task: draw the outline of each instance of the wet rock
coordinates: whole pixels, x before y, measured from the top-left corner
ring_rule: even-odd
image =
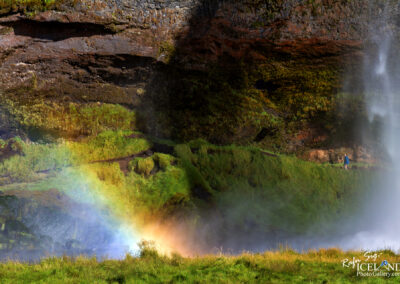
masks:
[[[344,147],[333,149],[312,149],[307,151],[300,156],[306,160],[315,162],[324,163],[328,162],[331,163],[343,163],[345,154],[349,156],[351,162],[356,162],[360,163],[373,164],[379,163],[381,161],[377,158],[377,154],[373,151],[365,147],[358,146],[354,148],[350,148]]]
[[[328,150],[315,149],[317,150],[311,150],[307,152],[303,155],[303,158],[309,161],[317,162],[321,163],[325,163],[330,161],[330,157],[329,152]]]

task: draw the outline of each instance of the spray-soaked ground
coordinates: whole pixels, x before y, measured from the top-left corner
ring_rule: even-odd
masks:
[[[92,208],[89,204],[80,204],[54,190],[41,192],[16,191],[0,194],[0,259],[5,260],[10,259],[28,261],[33,261],[43,257],[67,255],[72,256],[83,255],[100,257],[121,258],[128,252],[133,253],[131,245],[138,241],[132,239],[132,233],[125,232],[121,225],[113,221],[107,212]]]

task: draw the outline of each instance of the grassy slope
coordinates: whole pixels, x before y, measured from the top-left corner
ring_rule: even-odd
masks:
[[[255,147],[215,146],[200,140],[175,146],[174,156],[158,153],[146,158],[135,158],[129,162],[128,171],[124,174],[117,162],[92,163],[101,160],[109,160],[128,156],[150,149],[152,141],[132,135],[132,131],[127,130],[134,121],[134,114],[112,106],[86,106],[77,110],[69,107],[66,120],[77,123],[65,125],[73,128],[73,132],[79,132],[85,127],[79,123],[83,118],[92,122],[91,135],[78,141],[60,139],[51,143],[30,143],[16,139],[12,145],[19,154],[11,157],[4,156],[0,164],[0,191],[17,188],[27,190],[44,190],[54,188],[72,194],[87,182],[87,176],[91,176],[91,194],[106,196],[106,206],[117,207],[115,214],[126,215],[140,213],[161,214],[187,208],[194,212],[204,205],[205,198],[225,212],[236,211],[228,223],[239,224],[252,219],[267,232],[272,229],[284,230],[290,234],[298,234],[307,230],[311,224],[333,221],[357,209],[353,202],[355,198],[366,191],[372,174],[366,171],[345,171],[333,167],[302,161],[294,157],[266,155]],[[14,263],[1,264],[0,277],[3,282],[9,283],[38,281],[66,283],[79,280],[85,283],[102,282],[132,282],[137,281],[157,283],[161,281],[214,282],[313,282],[329,281],[339,283],[355,280],[353,271],[341,268],[341,253],[333,251],[321,258],[317,253],[298,255],[292,252],[278,253],[266,253],[262,255],[244,255],[237,257],[207,257],[191,259],[156,257],[153,252],[138,259],[129,257],[123,261],[107,261],[98,263],[94,260],[80,259],[75,262],[67,259],[51,259],[32,266]],[[52,119],[54,128],[68,131],[62,120]],[[250,200],[251,207],[239,206],[244,200]],[[0,150],[6,149],[9,142],[1,142]],[[48,124],[38,120],[37,127]]]
[[[185,258],[175,255],[169,258],[159,256],[151,250],[142,251],[142,257],[136,258],[128,255],[125,259],[120,261],[112,260],[106,260],[99,262],[94,259],[88,259],[81,257],[74,259],[64,257],[57,259],[53,258],[44,260],[37,264],[31,265],[11,262],[0,265],[0,277],[2,283],[155,283],[306,283],[398,283],[398,278],[391,278],[357,277],[355,269],[343,267],[342,263],[343,259],[355,257],[364,259],[360,252],[342,252],[336,249],[312,251],[301,254],[288,250],[273,252],[266,252],[262,254],[249,254],[245,253],[239,256],[209,256],[198,258]],[[391,262],[400,262],[400,257],[390,252],[385,252],[380,257]]]
[[[90,172],[101,185],[102,195],[112,195],[115,199],[109,201],[117,204],[131,202],[131,207],[154,213],[162,209],[173,200],[179,199],[185,201],[179,205],[195,208],[205,199],[212,200],[223,212],[235,208],[236,215],[235,222],[242,223],[249,219],[261,224],[266,228],[278,228],[290,233],[299,233],[306,230],[309,224],[322,223],[339,218],[347,214],[356,207],[353,200],[368,190],[368,184],[372,176],[370,171],[346,171],[326,165],[319,165],[288,156],[274,156],[264,155],[258,148],[231,146],[216,146],[200,141],[175,146],[176,157],[159,153],[147,158],[136,158],[129,163],[128,172],[123,174],[117,162],[93,163],[99,161],[125,157],[138,153],[150,148],[152,143],[143,138],[130,138],[131,131],[107,131],[80,142],[65,141],[51,144],[33,144],[20,141],[23,155],[14,155],[0,163],[0,181],[3,185],[2,189],[15,188],[14,183],[31,183],[21,185],[25,189],[44,190],[54,188],[67,192],[73,190],[82,185],[74,183],[81,174]],[[252,204],[250,212],[246,206],[239,206],[238,201],[244,198]],[[43,175],[44,170],[48,175]]]

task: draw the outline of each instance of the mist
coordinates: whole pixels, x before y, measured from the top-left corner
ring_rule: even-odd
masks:
[[[369,39],[364,48],[364,59],[361,82],[346,83],[347,91],[361,87],[366,104],[369,121],[365,122],[364,126],[379,121],[380,132],[373,139],[378,142],[375,146],[384,150],[384,158],[380,160],[384,167],[381,174],[381,178],[374,181],[372,193],[362,200],[364,209],[347,224],[353,227],[353,233],[334,242],[344,249],[362,249],[367,250],[390,249],[397,252],[400,248],[399,238],[400,228],[397,223],[400,216],[398,202],[400,195],[400,150],[398,146],[400,142],[400,73],[399,40],[397,29],[389,15],[390,9],[395,9],[387,2],[382,9],[380,17],[374,19],[370,22]],[[364,128],[361,133],[368,130]],[[371,141],[363,141],[367,144]],[[370,134],[363,137],[372,136]]]
[[[1,256],[1,260],[37,261],[45,257],[65,255],[75,257],[81,255],[92,256],[101,259],[105,258],[120,259],[124,258],[126,254],[137,255],[138,251],[138,244],[141,240],[131,223],[117,218],[116,214],[109,208],[105,201],[106,199],[96,191],[96,182],[87,179],[87,174],[69,169],[65,169],[56,175],[56,181],[60,184],[58,190],[52,189],[35,192],[28,189],[23,190],[15,189],[1,194],[0,214],[6,217],[4,235],[15,242],[15,246],[10,246],[4,250]]]

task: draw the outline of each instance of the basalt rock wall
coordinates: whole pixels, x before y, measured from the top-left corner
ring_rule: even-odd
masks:
[[[383,1],[304,0],[224,1],[203,0],[173,1],[163,0],[133,1],[112,1],[80,0],[76,1],[53,1],[47,4],[26,1],[22,4],[2,4],[0,23],[0,86],[2,103],[6,109],[35,104],[109,103],[122,105],[138,112],[138,129],[154,135],[183,140],[204,138],[215,143],[258,143],[264,147],[284,151],[296,151],[305,146],[309,148],[351,146],[360,142],[352,138],[352,123],[363,116],[363,101],[358,101],[341,115],[340,101],[337,94],[342,92],[346,75],[355,81],[360,76],[364,45],[368,42],[369,22],[389,13],[391,29],[398,31],[398,4],[394,0],[389,11],[384,8]],[[9,123],[12,117],[5,119],[8,126],[0,125],[3,133],[19,133],[5,128],[25,122],[18,121]],[[343,136],[350,137],[343,146]]]

